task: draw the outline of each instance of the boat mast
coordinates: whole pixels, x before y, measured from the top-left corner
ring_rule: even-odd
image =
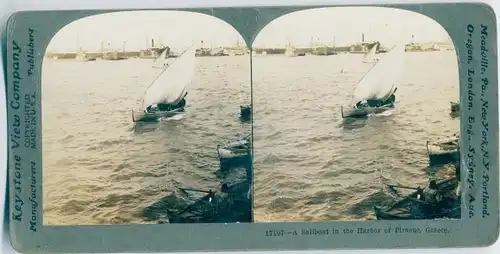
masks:
[[[333,41],[333,52],[336,53],[337,52],[336,49],[336,37],[334,34]]]

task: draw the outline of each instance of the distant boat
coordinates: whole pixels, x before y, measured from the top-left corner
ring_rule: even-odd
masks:
[[[459,101],[455,102],[451,101],[450,104],[450,115],[453,119],[454,118],[460,117],[460,103]]]
[[[458,102],[450,102],[451,106],[450,104],[451,109],[450,109],[452,113],[456,113],[460,112],[460,103]]]
[[[394,107],[395,99],[395,93],[397,89],[396,83],[400,77],[402,73],[404,62],[404,54],[405,50],[404,43],[393,47],[379,62],[374,64],[370,70],[365,75],[356,85],[350,104],[350,105],[341,107],[341,112],[342,118],[353,117],[351,118],[365,117],[373,113],[381,113],[389,109]]]
[[[338,55],[338,52],[337,52],[335,47],[329,47],[325,45],[321,46],[317,46],[316,49],[315,47],[311,53],[312,55],[323,56]]]
[[[365,63],[375,63],[379,61],[379,58],[376,57],[377,48],[379,47],[379,43],[375,43],[369,51],[365,54],[363,59],[362,62]]]
[[[96,59],[95,57],[91,57],[88,53],[81,51],[77,53],[75,59],[78,61],[82,61],[86,62],[91,61],[95,61]]]
[[[288,46],[286,49],[285,54],[286,56],[291,57],[296,57],[297,55],[296,49],[292,46]]]
[[[113,51],[109,51],[111,52],[106,52],[102,53],[102,57],[100,57],[104,60],[114,61],[123,60],[127,60],[127,58],[123,52]]]
[[[168,47],[164,49],[160,54],[153,62],[152,68],[164,68],[168,66],[167,60],[168,54],[170,50]]]
[[[193,45],[186,49],[181,56],[177,58],[166,68],[162,72],[152,84],[148,88],[145,94],[142,105],[142,110],[132,112],[132,118],[134,122],[141,121],[154,121],[163,118],[168,118],[179,114],[184,111],[184,105],[170,110],[162,110],[148,111],[149,108],[159,104],[178,105],[183,101],[185,102],[185,97],[187,94],[187,86],[191,83],[194,73],[196,61],[195,54],[196,49]]]
[[[427,141],[426,143],[427,151],[429,159],[429,164],[432,166],[441,165],[445,164],[456,163],[460,161],[460,154],[459,137],[458,133],[451,137],[446,139],[433,141]]]

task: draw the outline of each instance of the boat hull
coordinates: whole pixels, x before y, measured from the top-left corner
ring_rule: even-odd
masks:
[[[429,141],[426,142],[426,146],[428,154],[429,159],[429,163],[431,166],[449,164],[458,162],[460,159],[460,153],[459,148],[458,137],[454,138],[447,140],[433,142]]]
[[[251,108],[252,107],[248,105],[246,106],[240,106],[240,115],[241,119],[246,120],[250,120],[252,112]]]
[[[176,110],[166,111],[158,111],[152,112],[136,111],[132,111],[132,118],[133,122],[146,122],[157,121],[158,119],[165,118],[169,118],[175,116],[184,112],[184,108],[174,109]]]
[[[218,147],[218,151],[219,157],[221,160],[230,160],[234,159],[243,158],[249,156],[249,152],[248,150],[242,151],[236,151],[222,147]]]
[[[248,139],[244,139],[236,141],[223,145],[218,145],[217,148],[218,157],[220,162],[220,169],[224,171],[235,166],[246,165],[251,163],[251,152],[250,143]]]
[[[394,108],[394,104],[388,104],[390,105],[386,105],[379,107],[365,107],[361,108],[353,107],[346,107],[342,106],[341,109],[341,114],[342,118],[362,118],[366,117],[371,114],[377,114],[382,113],[390,109]]]
[[[430,164],[434,166],[436,165],[440,165],[453,163],[459,160],[459,154],[458,150],[453,152],[441,154],[429,154],[429,160]]]

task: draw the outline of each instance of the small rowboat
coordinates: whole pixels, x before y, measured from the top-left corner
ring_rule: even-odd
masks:
[[[459,136],[457,135],[454,137],[442,140],[434,141],[435,142],[427,141],[426,143],[427,151],[429,159],[429,164],[432,166],[436,165],[440,165],[458,162],[460,160],[459,143]]]
[[[240,118],[245,121],[249,121],[251,118],[252,113],[252,109],[250,105],[246,105],[244,106],[240,106]]]
[[[221,170],[225,170],[227,168],[231,166],[236,166],[246,162],[251,163],[251,152],[250,135],[248,137],[235,141],[225,144],[221,144],[217,145],[217,151],[220,163]]]
[[[437,203],[431,203],[418,199],[421,191],[417,190],[409,195],[400,199],[388,207],[373,206],[373,210],[378,220],[426,220],[442,218],[457,219],[461,218],[461,213],[460,198],[456,198],[456,189],[458,185],[458,181],[456,177],[447,179],[437,183],[439,193],[443,193],[443,199]]]

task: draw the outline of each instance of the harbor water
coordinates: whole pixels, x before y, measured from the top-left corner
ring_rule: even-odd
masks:
[[[253,62],[254,130],[254,218],[255,222],[347,220],[374,219],[370,207],[382,202],[381,186],[392,181],[408,186],[426,185],[428,178],[426,141],[444,138],[459,131],[459,119],[449,117],[450,101],[458,101],[458,68],[455,51],[405,53],[406,62],[394,109],[361,122],[343,123],[339,108],[349,102],[356,83],[369,69],[371,64],[361,63],[362,55],[348,54],[324,56],[287,57],[282,55],[255,56]],[[215,145],[247,136],[251,131],[251,124],[239,122],[239,106],[250,103],[250,86],[249,55],[226,57],[200,57],[187,100],[186,114],[178,118],[151,124],[133,124],[131,117],[132,110],[139,109],[144,92],[161,70],[150,67],[152,60],[138,60],[80,62],[72,60],[45,60],[43,67],[43,106],[44,224],[59,225],[150,223],[143,215],[144,210],[179,187],[202,189],[216,189],[220,180],[214,173],[219,167]]]
[[[340,54],[335,56],[273,57],[255,57],[253,82],[254,92],[254,222],[318,221],[333,220],[359,220],[374,219],[371,207],[385,201],[381,189],[384,184],[395,182],[410,187],[425,186],[428,182],[428,159],[425,141],[445,138],[459,131],[459,118],[450,118],[450,101],[458,101],[459,92],[458,65],[455,51],[440,51],[436,52],[405,52],[406,63],[400,84],[396,94],[396,105],[394,109],[366,120],[353,123],[343,123],[340,112],[341,106],[348,103],[357,82],[370,68],[370,64],[362,63],[362,55]]]
[[[142,98],[147,88],[162,70],[151,67],[152,60],[134,59],[119,61],[100,61],[83,62],[72,60],[45,60],[43,66],[43,85],[42,89],[43,111],[43,182],[44,224],[57,225],[112,224],[149,223],[143,213],[144,209],[171,193],[178,187],[202,189],[215,189],[221,184],[215,173],[219,166],[216,148],[217,144],[232,141],[251,134],[251,124],[239,122],[239,106],[251,103],[249,56],[217,58],[198,58],[194,79],[188,91],[186,113],[181,117],[150,124],[133,124],[132,119],[132,110],[140,110]]]

